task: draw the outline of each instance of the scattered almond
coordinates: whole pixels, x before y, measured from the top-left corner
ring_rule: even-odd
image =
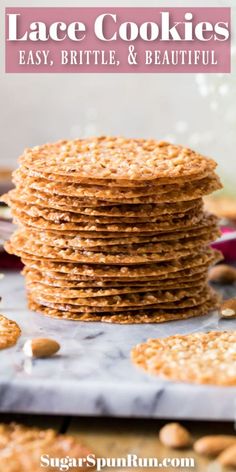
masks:
[[[210,436],[205,436],[201,438],[194,443],[194,448],[195,452],[201,455],[206,456],[216,457],[217,456],[223,451],[228,448],[234,444],[236,445],[236,436],[230,435],[208,435]]]
[[[223,302],[220,308],[221,317],[224,318],[232,318],[236,317],[236,298],[231,298],[233,299],[229,299]]]
[[[29,340],[25,342],[23,349],[24,352],[27,357],[38,358],[44,358],[53,356],[55,353],[59,351],[60,347],[60,346],[55,340],[44,338],[34,338],[36,339]]]
[[[218,264],[210,269],[208,276],[208,280],[212,282],[214,282],[226,284],[231,284],[235,282],[236,280],[236,268],[233,267],[225,264]]]
[[[192,443],[192,439],[190,433],[182,426],[178,423],[168,423],[170,424],[166,424],[163,428],[162,427],[159,433],[159,438],[162,444],[170,448],[176,449],[189,447]]]
[[[232,445],[222,452],[217,459],[217,460],[222,466],[235,468],[236,466],[236,443],[233,445]]]

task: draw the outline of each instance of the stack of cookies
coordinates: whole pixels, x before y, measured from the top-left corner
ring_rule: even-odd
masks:
[[[150,140],[101,137],[83,140],[65,141],[26,149],[20,160],[20,168],[14,172],[15,188],[2,198],[8,203],[18,228],[5,247],[8,252],[20,256],[25,266],[24,271],[29,305],[31,309],[52,317],[88,321],[102,321],[118,323],[154,323],[205,315],[217,305],[217,297],[207,286],[207,273],[210,266],[220,259],[220,254],[210,248],[210,242],[219,236],[216,217],[204,213],[202,197],[220,188],[220,181],[214,171],[216,163],[186,148],[160,141]]]

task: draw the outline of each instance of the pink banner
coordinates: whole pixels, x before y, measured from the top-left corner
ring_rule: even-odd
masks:
[[[23,8],[14,7],[6,9],[6,73],[187,73],[191,72],[230,73],[230,8],[108,8]]]

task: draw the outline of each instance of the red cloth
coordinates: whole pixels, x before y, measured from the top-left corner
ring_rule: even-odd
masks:
[[[5,251],[0,251],[0,270],[9,270],[18,271],[22,270],[23,266],[23,265],[21,262],[19,257],[12,255],[7,254]]]
[[[212,244],[212,247],[221,251],[223,254],[225,262],[235,262],[236,260],[236,239],[231,239],[233,240],[223,242],[221,243],[217,243],[217,242]],[[222,234],[230,233],[235,231],[235,228],[229,227],[225,226],[227,227],[221,227]]]

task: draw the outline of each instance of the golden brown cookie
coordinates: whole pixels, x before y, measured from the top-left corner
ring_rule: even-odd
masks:
[[[46,455],[52,458],[63,458],[67,457],[80,458],[85,458],[92,452],[73,436],[59,434],[55,431],[51,429],[40,430],[34,427],[29,427],[13,423],[8,424],[0,424],[0,463],[1,471],[8,472],[41,472],[42,468],[41,463],[41,456]],[[86,465],[78,470],[84,471],[87,470]],[[54,471],[54,467],[47,467],[47,470]],[[69,470],[74,471],[79,469],[74,467]]]
[[[60,141],[56,143],[37,146],[31,149],[26,149],[20,161],[24,165],[38,172],[49,173],[78,177],[79,181],[83,179],[100,179],[137,181],[144,180],[154,180],[165,178],[171,179],[182,178],[192,178],[214,170],[216,166],[215,161],[203,157],[186,148],[161,141],[137,139],[131,139],[107,137],[103,137],[76,140],[72,141]]]
[[[203,212],[202,197],[222,187],[219,178],[215,173],[216,163],[186,148],[152,140],[138,140],[103,137],[81,140],[65,141],[27,149],[20,159],[20,168],[14,172],[13,181],[17,187],[1,199],[10,206],[13,217],[19,228],[5,245],[7,252],[20,256],[25,266],[26,286],[30,304],[45,306],[47,310],[66,313],[65,318],[97,316],[116,322],[129,322],[128,309],[134,322],[153,314],[159,322],[163,312],[170,319],[176,311],[193,309],[201,314],[206,310],[212,296],[207,286],[207,271],[210,266],[221,259],[220,253],[209,248],[210,241],[219,236],[216,218]]]
[[[132,235],[126,234],[122,237],[110,238],[108,237],[103,240],[105,238],[87,238],[78,236],[76,232],[62,232],[37,230],[37,228],[30,228],[24,227],[23,232],[27,235],[34,237],[39,243],[51,245],[59,247],[70,247],[93,250],[97,253],[97,246],[104,248],[107,253],[113,252],[112,246],[114,246],[114,252],[124,252],[123,247],[136,249],[145,245],[150,247],[151,243],[155,245],[156,249],[160,246],[164,245],[164,249],[168,250],[176,246],[177,244],[179,249],[181,245],[197,239],[199,243],[208,239],[212,240],[220,235],[220,233],[215,222],[210,217],[209,219],[205,218],[204,222],[207,226],[203,227],[197,226],[183,231],[163,232],[156,235],[143,236]]]
[[[102,245],[102,250],[103,254],[124,254],[138,256],[136,255],[149,254],[166,254],[167,258],[174,258],[176,254],[182,250],[189,250],[193,251],[197,246],[202,247],[209,245],[210,241],[217,238],[220,234],[219,230],[214,230],[208,233],[199,236],[199,237],[180,238],[169,242],[162,241],[158,242],[142,242],[138,244],[134,243],[129,244],[107,245]],[[100,244],[96,244],[97,240],[94,241],[95,246],[90,246],[91,242],[89,240],[87,247],[86,240],[75,237],[75,238],[62,235],[60,237],[56,234],[48,232],[44,233],[35,231],[30,231],[27,229],[21,229],[14,233],[14,236],[26,238],[28,243],[32,240],[39,245],[44,245],[48,247],[52,247],[56,250],[63,249],[71,249],[88,254],[91,252],[98,253]]]
[[[134,314],[131,310],[121,314],[108,314],[88,313],[82,314],[59,310],[43,306],[29,299],[28,300],[28,304],[30,309],[50,317],[68,320],[92,322],[104,322],[118,324],[132,324],[155,323],[161,323],[170,321],[187,319],[193,317],[206,315],[217,307],[220,301],[213,295],[212,298],[204,304],[200,306],[198,306],[176,310],[156,310],[140,311]]]
[[[95,189],[90,191],[90,196],[84,196],[85,191],[75,184],[66,184],[61,182],[47,181],[44,179],[36,179],[23,176],[21,170],[15,171],[13,182],[20,187],[25,183],[25,187],[40,193],[45,193],[52,197],[53,195],[65,197],[70,197],[77,198],[78,206],[98,206],[103,204],[108,205],[115,204],[147,204],[167,202],[167,203],[193,200],[197,199],[222,188],[219,178],[215,173],[202,179],[199,185],[199,181],[195,182],[185,182],[181,184],[166,185],[163,187],[158,185],[158,189],[152,190],[151,195],[148,190],[145,195],[132,196],[129,191],[129,196],[125,193],[110,193],[108,198],[104,192]]]
[[[72,263],[53,262],[46,259],[35,259],[32,257],[26,256],[22,258],[23,263],[29,267],[39,270],[46,270],[65,273],[69,273],[71,278],[75,275],[79,275],[85,277],[111,279],[125,279],[134,278],[138,279],[142,277],[144,278],[155,277],[169,273],[174,273],[184,269],[209,265],[221,260],[222,256],[220,252],[209,248],[201,251],[197,257],[191,257],[191,256],[167,262],[146,265],[128,266],[96,265],[87,265]],[[9,242],[7,246],[9,248]]]
[[[221,332],[219,331],[212,331],[207,333],[196,333],[185,335],[181,335],[171,336],[167,338],[151,339],[144,343],[133,348],[132,353],[132,359],[135,364],[150,373],[156,375],[163,377],[169,380],[192,383],[209,384],[223,386],[236,386],[235,355],[236,335],[236,331]]]
[[[157,220],[153,223],[124,223],[101,224],[94,222],[78,222],[68,221],[59,218],[54,220],[46,219],[46,217],[34,216],[30,215],[18,205],[11,206],[11,213],[16,219],[24,224],[46,230],[69,231],[76,231],[78,235],[84,232],[89,234],[94,232],[98,233],[97,235],[105,233],[109,233],[109,235],[120,233],[121,234],[128,232],[129,233],[137,233],[140,235],[153,234],[165,231],[174,231],[178,229],[182,229],[185,227],[191,227],[198,224],[202,224],[204,218],[204,214],[200,212],[195,214],[194,213],[175,215],[171,218]]]
[[[110,225],[117,224],[119,228],[120,224],[139,226],[143,225],[145,229],[147,224],[154,223],[158,224],[164,222],[168,222],[171,224],[172,220],[175,220],[183,218],[190,218],[194,216],[204,216],[201,211],[202,207],[198,206],[184,212],[176,212],[171,215],[165,214],[150,218],[147,214],[145,218],[137,217],[136,219],[132,218],[128,218],[99,216],[99,217],[81,214],[73,211],[62,211],[43,207],[15,200],[11,200],[10,203],[13,210],[21,211],[34,218],[40,217],[53,222],[62,222],[88,224]]]
[[[103,253],[78,250],[74,248],[59,248],[42,244],[36,244],[34,239],[30,237],[26,237],[23,233],[14,234],[5,246],[8,252],[12,252],[16,255],[24,257],[27,253],[35,258],[51,259],[55,261],[66,261],[87,264],[99,264],[122,265],[133,265],[164,261],[197,255],[198,252],[195,247],[194,249],[184,249],[184,247],[178,251],[173,252],[164,252],[162,253],[154,252],[126,254],[125,253],[115,254]]]
[[[26,285],[32,290],[36,290],[39,286],[45,293],[50,290],[50,293],[60,293],[63,295],[67,293],[67,290],[75,291],[79,297],[80,292],[85,298],[86,296],[115,295],[125,293],[134,293],[159,290],[178,289],[186,289],[192,286],[205,284],[207,279],[207,274],[202,275],[200,274],[194,277],[183,279],[179,279],[175,280],[146,282],[134,284],[127,284],[120,285],[115,283],[111,283],[107,286],[104,282],[104,287],[98,283],[93,285],[92,283],[75,281],[66,279],[56,279],[45,274],[39,273],[36,271],[25,272]]]
[[[49,302],[50,304],[59,303],[70,306],[74,305],[76,311],[82,311],[86,309],[83,307],[98,307],[103,311],[118,309],[118,310],[122,307],[146,307],[149,305],[163,304],[176,302],[176,306],[181,303],[181,300],[191,299],[192,306],[202,301],[204,297],[209,295],[209,289],[204,287],[201,285],[197,285],[187,289],[160,290],[148,292],[148,289],[144,292],[102,296],[95,297],[83,296],[83,293],[80,297],[72,296],[62,296],[61,294],[57,295],[54,293],[50,293],[50,288],[47,292],[42,289],[38,291],[37,289],[33,290],[28,286],[28,290],[34,300],[38,301],[42,304]],[[197,302],[193,302],[196,298]]]
[[[83,283],[91,287],[95,286],[108,287],[127,285],[127,281],[129,282],[129,286],[136,285],[143,285],[143,283],[150,285],[154,285],[157,283],[164,283],[168,282],[172,283],[176,281],[178,282],[190,280],[196,280],[200,277],[206,276],[208,271],[208,264],[204,264],[186,269],[181,269],[172,273],[165,272],[156,276],[132,278],[124,277],[104,279],[98,277],[93,279],[76,274],[74,276],[68,272],[59,272],[33,267],[34,263],[29,259],[23,260],[26,264],[22,272],[25,277],[28,273],[32,275],[39,274],[44,278],[42,279],[48,278],[49,280],[53,279],[56,284],[59,280],[63,285],[64,281],[75,283]]]
[[[18,185],[17,189],[11,191],[1,197],[1,201],[10,204],[15,201],[27,204],[28,205],[36,205],[40,207],[55,209],[62,211],[76,212],[78,214],[83,214],[87,216],[94,216],[99,217],[103,216],[111,218],[120,218],[123,222],[123,218],[135,218],[138,220],[141,218],[154,218],[161,215],[167,215],[175,213],[184,213],[189,211],[189,210],[198,208],[201,210],[203,206],[202,199],[198,199],[194,200],[171,203],[138,204],[138,205],[127,204],[110,205],[94,207],[78,206],[78,199],[71,197],[65,197],[54,195],[50,196],[49,194],[42,192],[38,192],[28,188]]]
[[[2,315],[0,315],[0,350],[2,349],[9,348],[15,345],[21,333],[21,330],[17,323],[9,319]]]

